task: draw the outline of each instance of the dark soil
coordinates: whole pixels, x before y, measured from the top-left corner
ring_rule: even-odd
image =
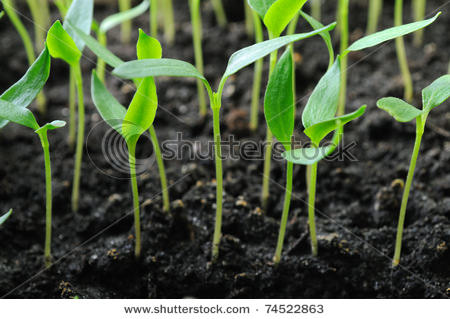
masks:
[[[324,161],[319,166],[317,194],[317,228],[319,239],[319,257],[312,257],[310,253],[305,188],[304,167],[295,167],[294,191],[282,262],[277,268],[271,262],[275,247],[283,197],[284,161],[273,162],[270,206],[266,213],[261,212],[259,199],[263,161],[225,160],[223,234],[219,261],[213,265],[209,263],[215,212],[214,164],[212,160],[190,160],[187,155],[182,159],[166,162],[170,186],[171,214],[161,212],[160,187],[156,165],[139,176],[139,184],[142,207],[143,257],[135,261],[131,193],[125,164],[119,163],[120,169],[112,167],[102,151],[106,130],[90,99],[89,76],[95,57],[86,49],[83,65],[87,104],[87,139],[83,163],[80,210],[76,215],[70,209],[73,154],[66,144],[67,128],[50,133],[54,195],[53,234],[52,250],[55,262],[51,269],[43,269],[44,217],[45,213],[43,156],[37,136],[29,129],[10,124],[0,132],[0,211],[5,212],[12,207],[15,212],[0,230],[0,296],[22,298],[181,298],[186,297],[209,298],[359,298],[380,297],[403,298],[447,298],[450,292],[450,139],[450,115],[447,103],[433,111],[428,122],[408,207],[401,266],[394,270],[389,267],[394,245],[401,192],[397,179],[405,179],[415,133],[414,123],[400,124],[375,107],[376,99],[389,95],[401,97],[402,91],[394,44],[394,42],[351,55],[347,110],[354,110],[362,104],[369,105],[366,115],[346,128],[345,145],[356,144],[351,150],[355,159]],[[160,105],[155,124],[160,140],[175,139],[179,131],[185,139],[208,142],[213,134],[211,116],[202,122],[197,115],[196,84],[192,79],[158,79]],[[414,103],[420,107],[420,90],[447,71],[450,48],[448,33],[450,12],[447,5],[438,21],[426,30],[424,47],[417,48],[412,45],[412,37],[405,37],[416,94]],[[204,5],[204,47],[207,78],[217,84],[231,53],[253,42],[245,36],[242,8],[229,0],[225,4],[231,21],[226,31],[216,27],[210,6]],[[224,96],[221,127],[224,141],[232,134],[239,140],[263,141],[265,136],[264,124],[255,135],[245,128],[251,97],[252,68],[247,68],[228,81]],[[298,116],[296,130],[301,135],[300,115],[309,94],[325,70],[329,59],[321,38],[317,37],[300,43],[295,47],[301,58],[297,66]],[[0,21],[0,41],[1,93],[26,71],[26,59],[22,44],[6,17]],[[46,91],[49,101],[49,113],[38,118],[40,123],[55,119],[68,119],[68,69],[61,61],[54,61]],[[177,32],[175,45],[168,48],[163,42],[164,56],[193,61],[187,1],[176,1]],[[350,8],[352,41],[363,35],[366,7],[357,3]],[[133,91],[119,79],[107,76],[108,88],[127,106]],[[119,31],[109,33],[110,48],[124,59],[134,59],[134,45],[125,46],[119,43]],[[386,3],[382,28],[391,26],[393,13],[392,2]],[[142,159],[151,155],[151,144],[145,138],[139,147]],[[327,2],[324,23],[332,22],[336,8]],[[114,9],[98,6],[95,14],[100,20]],[[428,1],[428,12],[442,5],[444,1]],[[147,15],[134,23],[148,30]],[[405,20],[411,21],[409,6]]]

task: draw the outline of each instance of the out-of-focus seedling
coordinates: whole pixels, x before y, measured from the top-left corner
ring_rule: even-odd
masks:
[[[379,17],[381,16],[383,5],[383,0],[369,0],[368,17],[366,32],[367,35],[371,34],[376,32],[378,28]],[[423,19],[419,19],[417,20],[421,20]]]

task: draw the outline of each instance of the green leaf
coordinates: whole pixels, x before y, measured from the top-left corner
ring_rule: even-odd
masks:
[[[398,98],[392,97],[388,97],[377,100],[377,107],[387,112],[392,116],[399,122],[408,122],[416,118],[422,114],[422,111],[402,100]]]
[[[128,10],[124,11],[111,15],[103,20],[100,26],[100,31],[104,33],[125,21],[131,20],[140,15],[144,13],[149,7],[149,0],[144,0],[137,6]]]
[[[91,27],[93,19],[94,0],[73,0],[71,5],[65,17],[64,22],[64,27],[72,38],[80,52],[82,52],[84,48],[85,44],[83,40],[77,34],[71,26],[74,26],[81,30],[86,34],[90,34]]]
[[[149,128],[153,123],[157,110],[158,102],[155,83],[153,77],[147,77],[142,80],[131,102],[124,119],[122,127],[122,136],[126,139],[127,143],[135,143],[141,134]]]
[[[106,88],[103,83],[98,77],[95,71],[93,69],[91,80],[91,93],[93,102],[104,121],[114,129],[120,134],[122,135],[122,123],[126,113],[126,108],[118,102]]]
[[[264,57],[274,51],[293,42],[308,38],[321,33],[322,32],[332,30],[337,24],[333,23],[323,28],[310,32],[285,36],[262,42],[256,44],[242,49],[236,52],[230,57],[227,68],[222,79],[225,79],[243,68]]]
[[[18,106],[9,102],[0,99],[0,117],[7,120],[33,129],[33,130],[37,130],[39,127],[34,116],[31,111],[26,108]]]
[[[0,96],[1,100],[7,101],[19,107],[27,108],[42,89],[48,78],[50,71],[50,64],[51,66],[50,55],[46,46],[39,56],[29,68],[23,77]],[[9,122],[0,118],[0,128],[4,127]]]
[[[248,3],[251,8],[258,13],[259,16],[263,19],[269,9],[277,0],[248,0]]]
[[[350,51],[356,51],[365,49],[393,39],[399,37],[403,36],[421,29],[433,23],[442,12],[438,12],[434,17],[426,20],[416,22],[394,27],[378,32],[372,34],[364,37],[356,41],[346,49],[344,55]]]
[[[64,127],[66,124],[66,122],[61,120],[55,120],[49,123],[47,123],[43,126],[48,130],[52,130]]]
[[[1,216],[0,217],[0,225],[1,225],[10,217],[12,213],[12,209],[11,208],[8,212]]]
[[[342,127],[349,122],[363,115],[366,109],[366,104],[354,112],[317,123],[305,129],[304,132],[311,140],[314,144],[318,145],[323,138],[330,133],[340,127]]]
[[[122,60],[102,45],[94,38],[88,34],[84,33],[83,31],[76,27],[71,25],[71,27],[78,37],[82,39],[85,43],[88,48],[97,56],[103,60],[109,65],[113,67],[117,67],[125,62]]]
[[[307,128],[313,125],[326,120],[331,119],[335,116],[337,109],[339,99],[340,81],[340,61],[338,57],[333,65],[324,75],[314,89],[310,97],[302,114],[302,122],[304,127]]]
[[[264,106],[264,114],[269,128],[276,138],[284,145],[289,147],[294,128],[294,98],[292,81],[293,73],[293,62],[291,50],[287,49],[278,61],[272,74],[269,80],[265,95]]]
[[[433,108],[442,104],[446,100],[450,97],[450,75],[444,75],[435,80],[435,81],[422,90],[423,112],[430,112]]]
[[[334,144],[329,146],[314,148],[302,148],[296,149],[282,153],[282,155],[286,160],[295,164],[306,165],[311,165],[316,163],[328,156],[335,148]]]
[[[50,55],[54,58],[64,59],[63,60],[70,65],[76,65],[78,64],[82,54],[71,37],[66,31],[61,24],[60,21],[56,21],[50,29],[47,34],[47,45]]]
[[[328,31],[324,31],[319,34],[321,36],[325,43],[327,47],[329,54],[329,68],[334,62],[334,51],[330,33]],[[300,15],[309,23],[314,30],[316,30],[324,28],[324,25],[315,19],[311,16],[302,11],[300,11]]]
[[[139,35],[136,48],[138,60],[149,59],[162,59],[162,48],[160,42],[156,39],[147,35],[142,29],[139,29]]]
[[[267,11],[264,17],[263,21],[267,28],[272,34],[274,37],[278,37],[283,31],[289,23],[296,15],[306,2],[308,0],[278,0],[273,3]]]

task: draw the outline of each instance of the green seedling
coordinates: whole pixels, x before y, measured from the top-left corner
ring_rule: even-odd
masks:
[[[48,49],[46,47],[35,62],[31,66],[23,77],[5,92],[0,96],[0,120],[9,121],[28,127],[34,130],[39,137],[41,142],[44,154],[46,185],[46,216],[45,247],[44,254],[46,267],[51,265],[51,233],[52,227],[51,223],[52,217],[52,189],[51,168],[49,144],[47,133],[48,131],[65,126],[65,121],[53,121],[40,127],[31,111],[27,109],[30,103],[34,100],[45,84],[48,78],[50,71],[50,57]]]
[[[144,13],[149,7],[149,0],[144,0],[137,6],[128,10],[124,11],[111,15],[103,20],[99,26],[97,34],[98,40],[100,44],[106,47],[107,45],[107,38],[106,33],[113,28],[120,24],[133,19]],[[105,61],[98,57],[97,66],[97,74],[102,81],[104,81],[105,69]]]
[[[382,12],[383,4],[383,0],[369,0],[368,17],[366,32],[367,35],[374,33],[377,31],[378,27],[379,18]],[[422,20],[424,19],[419,19],[416,21]]]
[[[256,11],[263,21],[269,33],[269,39],[274,39],[280,36],[289,24],[296,16],[307,0],[271,0],[267,1],[261,0],[248,0],[250,7],[255,11]],[[267,128],[266,143],[262,188],[261,197],[262,207],[264,211],[267,210],[267,207],[269,196],[270,172],[271,166],[273,135],[268,126]],[[277,62],[278,52],[275,51],[270,54],[269,80]]]
[[[2,225],[11,215],[13,210],[11,208],[8,212],[1,216],[0,217],[0,225]]]
[[[254,132],[257,130],[258,126],[259,107],[260,101],[261,82],[262,78],[263,66],[263,58],[255,62],[253,83],[252,90],[252,97],[250,119],[250,123],[249,128]],[[263,36],[263,32],[261,20],[259,16],[256,11],[250,10],[253,17],[255,39],[255,43],[259,43],[264,40]],[[246,2],[246,7],[250,8]]]
[[[425,128],[426,121],[430,111],[443,103],[450,97],[450,75],[444,75],[439,78],[422,90],[422,111],[399,98],[391,97],[383,98],[377,101],[377,106],[381,109],[387,112],[399,122],[409,122],[416,119],[416,134],[413,152],[411,158],[406,182],[404,188],[399,217],[394,257],[392,263],[393,267],[398,266],[400,259],[402,243],[402,237],[408,199],[413,178],[422,138]]]
[[[49,7],[48,0],[27,0],[28,5],[32,16],[34,28],[35,42],[35,46],[38,51],[40,51],[43,49],[46,33],[48,28],[50,24],[50,12]]]
[[[347,55],[343,53],[348,46],[349,41],[348,18],[349,0],[339,0],[338,5],[338,25],[340,37],[340,43],[341,65],[341,83],[340,87],[339,100],[339,104],[337,114],[339,116],[343,115],[345,111],[346,98],[347,86],[347,66],[348,62]]]
[[[91,89],[93,101],[97,108],[103,119],[125,139],[129,153],[129,160],[134,212],[135,226],[135,254],[138,258],[141,253],[141,240],[140,213],[138,189],[136,174],[136,160],[135,155],[136,145],[139,138],[153,123],[156,113],[158,104],[155,83],[153,77],[146,77],[140,80],[138,88],[127,110],[109,93],[94,71],[92,76]],[[145,57],[151,57],[154,59],[160,59],[162,50],[157,40],[141,34],[138,44],[138,56],[145,53]]]
[[[243,0],[244,4],[245,24],[246,32],[248,36],[249,37],[253,37],[253,36],[255,32],[254,28],[254,24],[253,17],[254,19],[253,11],[248,4],[249,3],[245,0]]]
[[[56,7],[57,7],[60,14],[63,18],[65,17],[70,6],[71,6],[72,0],[55,0],[54,3]]]
[[[426,0],[413,0],[413,10],[414,20],[417,21],[423,20],[425,18],[426,8]],[[423,42],[423,38],[424,30],[422,29],[414,33],[414,45],[417,47],[421,46]]]
[[[396,48],[398,61],[402,76],[404,87],[404,99],[409,102],[411,102],[413,98],[413,86],[411,74],[409,69],[406,51],[403,37],[397,37],[395,41],[396,41]],[[394,25],[398,26],[402,24],[403,8],[403,0],[395,0],[394,21]]]
[[[317,20],[321,20],[321,0],[311,0],[311,16],[315,19]]]
[[[100,58],[104,60],[110,67],[118,67],[125,62],[108,50],[92,37],[76,27],[73,27],[78,36],[82,38],[88,48],[96,54]],[[156,132],[153,125],[149,129],[150,136],[154,150],[159,172],[161,184],[163,200],[163,211],[169,211],[170,207],[169,194],[167,186],[167,181],[164,164]],[[140,29],[139,34],[139,39],[137,49],[142,52],[137,55],[142,59],[145,55],[144,46],[145,44],[154,42],[156,40],[144,40],[151,37],[146,36],[144,32]],[[139,84],[139,80],[133,79],[137,87]],[[149,52],[153,52],[150,49]]]
[[[223,28],[227,25],[227,20],[224,8],[222,2],[222,0],[211,0],[213,7],[213,8],[218,25]]]
[[[132,27],[131,20],[123,20],[121,26],[121,39],[122,43],[127,44],[129,43],[131,39],[131,35]],[[131,6],[131,0],[118,0],[119,12],[124,12],[130,10]]]
[[[15,28],[19,34],[24,45],[27,57],[28,63],[31,66],[35,60],[35,54],[32,41],[30,36],[28,32],[17,14],[17,10],[15,9],[15,5],[14,0],[1,0],[3,5],[4,10],[8,16]],[[40,92],[36,99],[38,109],[41,113],[45,113],[46,109],[46,98],[43,92]]]
[[[163,7],[164,23],[164,37],[167,44],[171,46],[174,43],[175,39],[175,26],[174,15],[173,4],[172,0],[163,0],[162,3]]]
[[[200,0],[189,0],[189,4],[191,17],[192,30],[194,51],[195,59],[195,64],[200,73],[203,74],[203,69],[204,67],[203,62],[202,39],[202,23],[200,7]],[[202,117],[206,115],[207,111],[206,101],[206,97],[203,85],[201,80],[197,80],[197,90],[199,106],[199,112]]]
[[[213,127],[216,174],[216,218],[212,249],[212,261],[217,260],[219,253],[219,247],[221,236],[222,212],[223,180],[221,150],[220,117],[223,90],[228,78],[250,64],[293,42],[308,38],[316,35],[326,30],[328,31],[334,28],[335,24],[330,24],[322,29],[310,32],[281,37],[259,43],[235,52],[230,58],[227,68],[220,81],[217,92],[213,92],[209,83],[201,73],[192,65],[186,62],[172,59],[149,59],[126,62],[115,68],[113,74],[126,79],[166,76],[171,77],[191,77],[202,80],[203,83],[208,93],[211,107],[213,112]]]
[[[150,3],[150,13],[149,11],[150,17],[149,15],[150,21],[150,33],[152,37],[157,38],[158,36],[158,0],[151,0]]]
[[[359,117],[365,112],[366,106],[360,107],[357,111],[341,116],[335,117],[339,102],[340,83],[341,79],[340,70],[340,58],[338,58],[321,79],[312,93],[302,114],[302,122],[305,129],[304,132],[311,140],[311,147],[291,150],[287,150],[283,155],[287,161],[296,164],[306,165],[311,166],[308,187],[308,214],[312,254],[317,257],[318,251],[318,247],[315,222],[315,202],[317,171],[318,162],[334,151],[338,145],[343,131],[343,126],[349,122]],[[335,130],[335,136],[331,145],[324,146],[320,146],[323,139]],[[283,238],[279,239],[277,251],[274,259],[276,263],[280,260]],[[284,228],[287,221],[287,217],[284,221]]]

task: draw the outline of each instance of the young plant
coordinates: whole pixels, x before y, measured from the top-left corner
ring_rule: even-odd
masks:
[[[223,180],[221,150],[220,117],[223,90],[228,78],[243,68],[293,42],[314,36],[326,30],[331,30],[336,24],[330,24],[322,29],[311,32],[281,37],[256,44],[238,51],[231,56],[226,70],[221,79],[217,91],[213,92],[209,83],[201,73],[192,65],[186,62],[172,59],[149,59],[126,62],[115,68],[113,74],[126,79],[166,76],[173,77],[191,77],[201,79],[208,93],[213,114],[213,128],[216,171],[216,218],[212,249],[212,261],[217,260],[219,253],[219,247],[221,236],[222,212]]]
[[[341,116],[335,117],[339,102],[339,95],[341,83],[340,58],[338,58],[321,79],[312,93],[302,114],[302,122],[305,129],[304,132],[311,140],[311,147],[291,150],[287,150],[283,155],[286,160],[291,163],[305,165],[311,165],[308,188],[308,214],[312,254],[317,257],[318,251],[318,247],[315,222],[315,200],[318,162],[334,151],[338,145],[341,136],[343,132],[343,126],[349,122],[361,116],[365,111],[366,105],[360,107],[357,111]],[[335,136],[331,144],[324,146],[320,146],[322,139],[335,130]],[[281,253],[282,242],[279,241],[280,248],[274,258],[275,262],[279,262]]]
[[[175,26],[174,15],[173,4],[172,0],[163,0],[162,2],[163,6],[164,24],[164,37],[167,44],[171,46],[174,43],[175,39]]]
[[[149,11],[150,17],[150,33],[152,37],[157,38],[158,36],[158,0],[151,0],[150,3],[150,13]]]
[[[46,33],[48,28],[50,24],[50,12],[49,7],[48,0],[27,0],[28,5],[31,13],[34,24],[35,45],[38,51],[42,51],[44,44]]]
[[[11,208],[8,212],[1,216],[0,217],[0,225],[1,225],[10,217],[12,213],[12,209]]]
[[[383,0],[369,0],[368,17],[366,32],[367,35],[374,33],[377,31],[378,27],[379,18],[382,12],[383,2]],[[423,20],[424,19],[420,19],[416,21]]]
[[[39,126],[33,114],[27,108],[42,89],[48,78],[50,70],[50,57],[48,49],[46,47],[35,62],[31,66],[23,77],[5,92],[0,96],[0,122],[3,120],[4,125],[10,121],[33,129],[40,139],[44,154],[46,187],[46,219],[45,242],[45,247],[44,251],[45,263],[47,267],[51,265],[51,233],[52,227],[51,223],[52,217],[52,189],[51,168],[49,144],[47,133],[48,131],[65,126],[65,121],[55,121]]]
[[[131,20],[123,20],[121,26],[121,39],[122,43],[127,44],[130,42],[131,36],[132,27]],[[130,10],[131,6],[131,0],[118,0],[119,12],[124,12]]]
[[[137,90],[127,110],[109,93],[94,71],[93,74],[91,84],[92,99],[103,119],[125,139],[129,153],[129,160],[134,212],[135,232],[135,256],[140,258],[141,250],[141,238],[140,215],[139,198],[137,181],[136,176],[136,160],[135,155],[136,145],[139,138],[153,123],[156,114],[158,103],[155,83],[153,77],[147,77],[138,81],[139,85]],[[154,59],[160,59],[162,50],[157,39],[140,37],[139,39],[148,43],[138,43],[138,55],[143,54]]]
[[[397,266],[400,260],[402,241],[402,237],[408,199],[413,178],[420,147],[421,141],[425,128],[426,121],[430,111],[443,103],[450,97],[450,75],[444,75],[439,78],[422,90],[422,110],[419,109],[398,98],[392,97],[383,98],[377,101],[377,106],[391,115],[399,122],[409,122],[415,119],[416,123],[416,136],[407,177],[404,189],[400,210],[395,247],[395,251],[392,263],[393,267]]]
[[[250,119],[250,123],[249,128],[254,132],[257,130],[258,126],[259,106],[260,102],[261,80],[262,80],[263,64],[263,58],[255,62],[254,71],[253,83],[252,90],[252,97]],[[262,25],[260,18],[256,11],[250,10],[253,17],[255,39],[255,43],[259,43],[264,40],[263,36],[263,32]],[[245,6],[249,8],[249,6],[246,2]]]
[[[16,12],[14,0],[1,0],[3,5],[4,10],[13,24],[15,28],[19,34],[24,45],[26,53],[29,66],[31,66],[35,60],[35,55],[33,45],[31,38],[22,22]],[[46,107],[46,98],[43,92],[40,92],[38,96],[36,101],[37,103],[38,109],[41,113],[45,113]]]
[[[425,18],[426,6],[426,0],[413,0],[413,8],[414,20],[417,21],[423,20]],[[422,29],[414,33],[414,45],[417,47],[421,46],[423,42],[423,36],[424,30]]]
[[[98,28],[97,36],[99,43],[103,46],[107,47],[107,38],[106,33],[111,29],[115,27],[120,24],[133,19],[144,13],[149,7],[149,0],[144,0],[137,6],[128,10],[124,11],[111,15],[103,20],[100,24]],[[97,64],[97,74],[102,81],[104,81],[105,67],[105,61],[98,57]]]
[[[349,0],[339,0],[338,5],[338,25],[340,36],[340,43],[341,65],[341,74],[339,98],[339,104],[337,114],[339,116],[343,115],[345,111],[346,98],[347,84],[347,66],[348,62],[347,55],[343,53],[348,46],[349,41],[348,18]]]
[[[403,80],[404,88],[404,99],[409,102],[411,102],[413,98],[413,86],[411,74],[409,69],[406,51],[403,37],[397,37],[395,41],[396,41],[396,48],[398,61],[402,76]],[[398,26],[402,24],[403,7],[403,0],[395,0],[394,21],[394,25]]]
[[[226,26],[227,22],[227,20],[224,8],[222,2],[222,0],[211,0],[218,25],[223,28]]]
[[[245,24],[246,32],[248,36],[248,37],[252,37],[254,34],[254,24],[253,17],[254,19],[253,11],[248,4],[249,3],[245,0],[243,0],[244,4]]]
[[[73,29],[77,34],[85,43],[88,48],[96,54],[99,59],[103,59],[110,67],[118,67],[125,62],[116,56],[92,37],[76,27],[72,26]],[[163,211],[169,211],[170,207],[169,194],[167,185],[167,181],[164,164],[156,132],[153,125],[149,129],[149,133],[154,150],[159,172],[161,184],[163,201]],[[145,56],[145,45],[149,45],[156,40],[149,37],[141,30],[139,30],[139,38],[137,47],[138,55],[142,60]],[[139,79],[133,79],[133,80],[137,87],[139,84]],[[149,52],[153,52],[150,49]]]
[[[321,0],[311,0],[311,16],[315,19],[317,20],[321,20]]]

